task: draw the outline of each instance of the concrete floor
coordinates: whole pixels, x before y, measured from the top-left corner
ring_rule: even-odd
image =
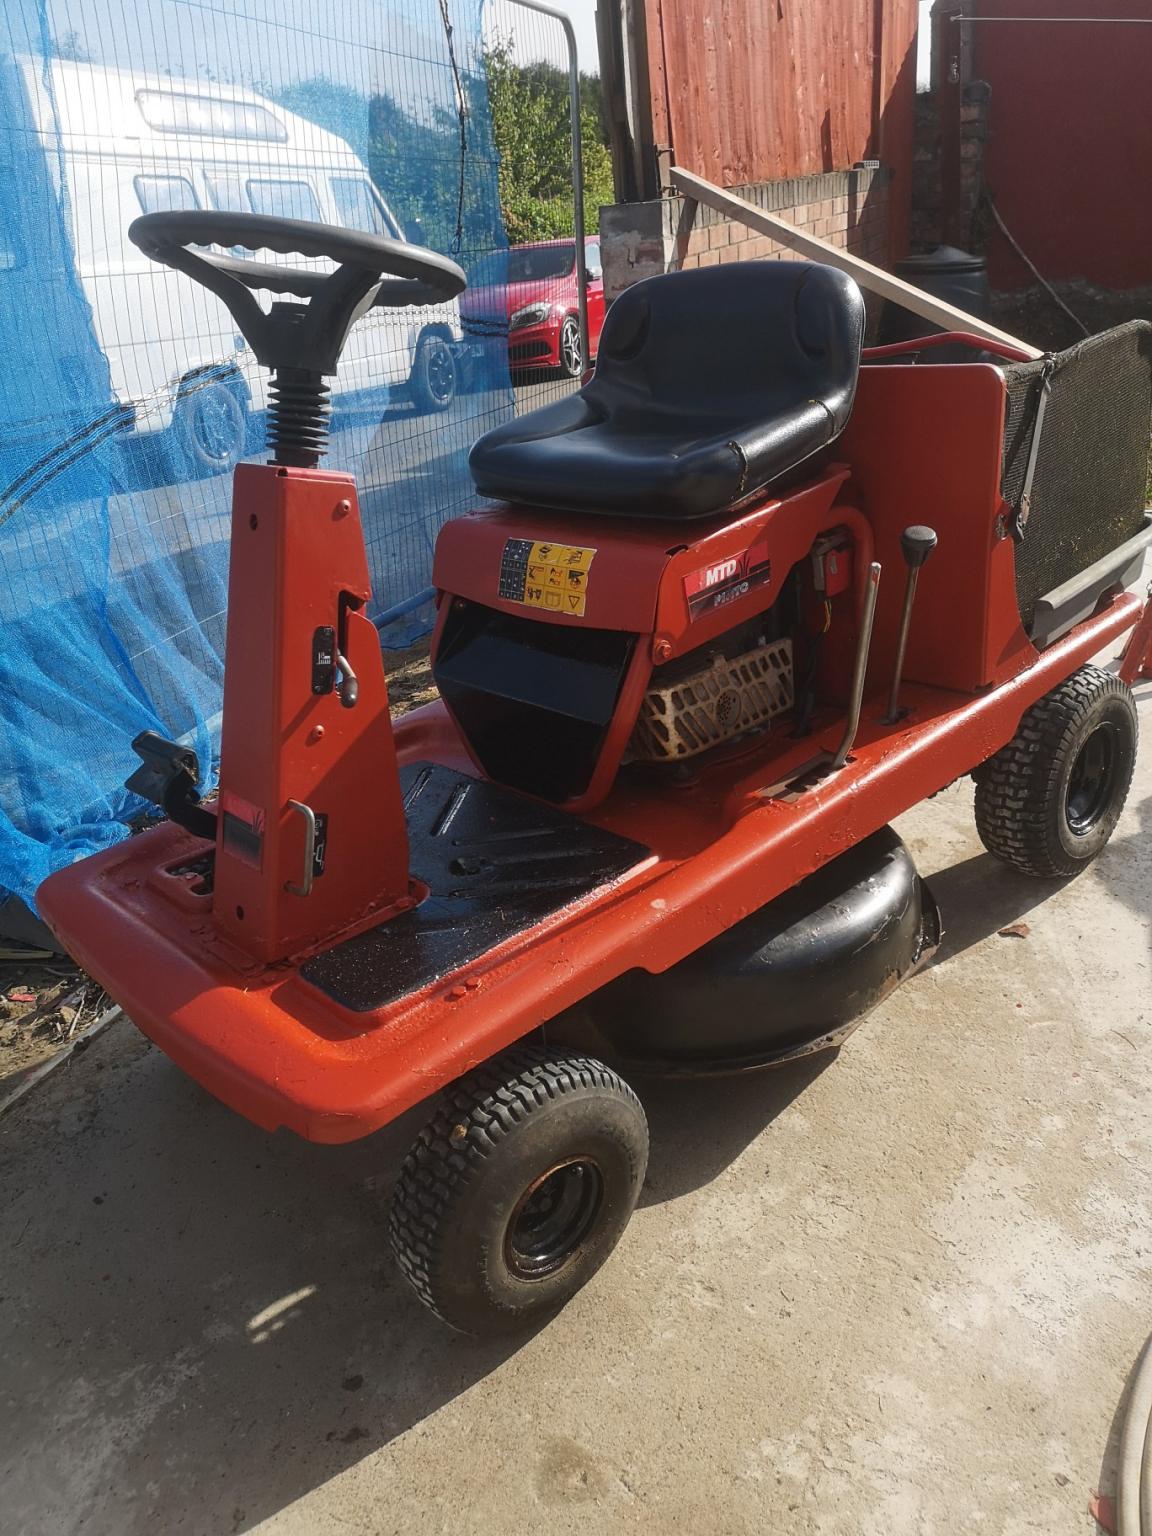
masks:
[[[836,1057],[778,1074],[708,1086],[640,1085],[653,1126],[653,1161],[641,1208],[614,1259],[553,1324],[517,1343],[479,1344],[443,1331],[407,1293],[386,1252],[385,1202],[413,1117],[366,1144],[330,1150],[259,1132],[216,1105],[122,1023],[0,1123],[0,1528],[8,1536],[261,1532],[274,1536],[508,1531],[864,1536],[1091,1532],[1088,1498],[1111,1480],[1118,1402],[1152,1316],[1152,685],[1141,688],[1146,740],[1129,811],[1095,869],[1059,890],[1017,879],[979,850],[964,783],[906,817],[901,825],[943,907],[949,935],[937,961],[875,1014]],[[1031,925],[1026,939],[996,936],[1017,919]]]

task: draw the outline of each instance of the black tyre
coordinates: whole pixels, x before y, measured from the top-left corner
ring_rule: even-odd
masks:
[[[581,376],[584,366],[579,321],[576,315],[567,315],[562,322],[558,344],[558,351],[561,372],[565,377],[576,378]]]
[[[248,433],[247,403],[240,383],[219,379],[206,380],[189,380],[176,402],[173,415],[172,432],[182,471],[197,478],[230,472],[240,460],[246,448]]]
[[[977,770],[975,810],[978,833],[988,851],[1029,876],[1060,879],[1077,873],[1101,852],[1113,832],[1124,805],[1133,775],[1138,736],[1137,714],[1129,687],[1115,675],[1089,664],[1034,704],[1023,718],[1015,738]]]
[[[427,333],[420,338],[415,354],[410,381],[411,396],[420,413],[438,413],[448,409],[455,397],[458,383],[456,361],[451,348],[443,337],[434,333]]]
[[[405,1160],[393,1198],[390,1233],[397,1262],[423,1302],[445,1322],[465,1333],[487,1334],[523,1327],[556,1310],[589,1280],[612,1252],[632,1214],[644,1177],[648,1153],[647,1121],[637,1097],[618,1075],[595,1058],[574,1052],[519,1048],[499,1056],[447,1089],[439,1112],[423,1130]]]

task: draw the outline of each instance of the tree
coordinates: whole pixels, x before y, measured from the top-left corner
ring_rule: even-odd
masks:
[[[509,244],[572,235],[574,226],[568,74],[548,63],[517,64],[508,45],[498,42],[484,52],[484,76],[463,75],[464,114],[439,106],[418,119],[387,94],[367,94],[322,76],[298,81],[274,93],[280,105],[347,141],[364,163],[404,230],[433,247],[467,260],[500,244],[493,213],[497,194]],[[599,207],[614,200],[612,168],[603,125],[600,83],[597,76],[582,76],[581,139],[585,178],[585,222],[589,233],[598,230]],[[490,159],[489,117],[497,162]]]
[[[493,133],[499,157],[499,192],[506,230],[511,244],[572,234],[574,221],[568,74],[543,61],[518,65],[507,42],[496,41],[486,50],[485,59]],[[584,165],[586,229],[596,232],[600,206],[615,201],[611,161],[605,138],[598,76],[581,77],[581,145]]]

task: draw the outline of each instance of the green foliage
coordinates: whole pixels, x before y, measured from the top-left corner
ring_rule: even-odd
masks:
[[[366,95],[325,77],[313,77],[269,94],[291,111],[346,140],[360,156],[403,229],[437,249],[467,257],[493,248],[499,236],[490,226],[494,175],[509,243],[571,236],[574,224],[568,78],[566,72],[547,63],[516,64],[507,45],[498,42],[484,53],[486,79],[464,76],[466,153],[463,162],[459,114],[439,107],[423,120],[409,115],[390,95]],[[604,128],[600,82],[597,76],[581,77],[581,138],[585,180],[585,223],[590,234],[597,230],[600,206],[614,201],[612,169]],[[481,155],[488,140],[478,129],[489,112],[499,169]]]
[[[276,94],[277,101],[291,111],[346,140],[362,160],[404,232],[441,251],[470,255],[470,246],[484,252],[496,244],[496,232],[491,229],[494,167],[480,155],[481,136],[469,131],[462,175],[460,122],[458,114],[437,107],[425,121],[407,114],[389,94],[369,96],[320,76],[292,84]],[[477,112],[483,110],[482,81],[465,80],[465,93],[471,100],[465,128],[477,121]],[[457,222],[462,237],[457,245]]]
[[[496,42],[485,53],[493,134],[500,159],[499,178],[500,200],[508,238],[512,244],[573,234],[572,161],[568,78],[566,72],[545,62],[517,65],[507,44]],[[581,140],[585,181],[585,223],[589,232],[597,231],[600,206],[614,201],[612,168],[603,125],[599,78],[584,76],[581,81]]]

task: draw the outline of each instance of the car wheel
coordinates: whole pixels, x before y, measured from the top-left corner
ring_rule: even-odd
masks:
[[[559,360],[561,372],[567,377],[574,378],[580,377],[583,371],[583,360],[579,321],[575,315],[567,315],[564,320],[561,327],[558,346]]]
[[[413,363],[410,385],[412,398],[421,413],[436,413],[446,411],[455,397],[457,389],[457,371],[455,357],[444,338],[434,333],[426,333],[419,341]]]
[[[188,381],[177,399],[173,415],[172,434],[181,461],[180,468],[189,472],[196,478],[230,472],[244,455],[248,434],[248,415],[246,403],[237,383],[218,379]]]

